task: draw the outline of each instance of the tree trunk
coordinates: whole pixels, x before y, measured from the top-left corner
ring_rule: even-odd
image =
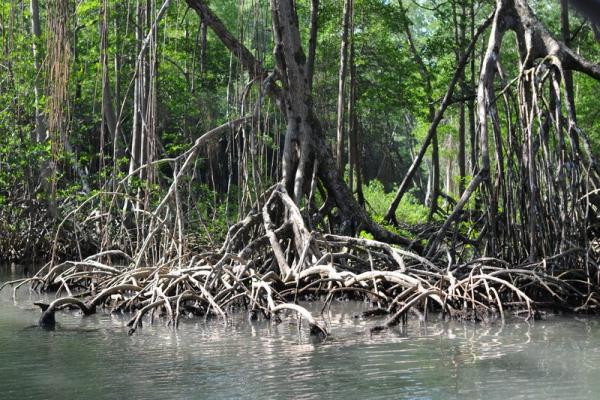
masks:
[[[203,78],[205,69],[206,60],[207,42],[207,24],[201,19],[200,32],[200,77]]]
[[[428,220],[432,220],[434,215],[438,210],[438,200],[440,193],[440,165],[439,148],[437,131],[432,138],[432,182],[430,198]]]
[[[471,174],[475,174],[477,170],[477,143],[476,136],[477,138],[475,116],[475,100],[472,96],[467,103],[468,123],[469,127],[470,149],[470,168]],[[474,0],[471,0],[469,6],[469,31],[471,40],[474,40],[475,34],[475,11]],[[472,91],[474,91],[476,86],[475,54],[470,59],[469,67],[470,73],[470,80],[469,84]]]
[[[459,116],[458,139],[459,139],[458,148],[459,187],[458,190],[459,197],[463,193],[465,188],[466,168],[466,146],[465,133],[466,129],[465,122],[465,102],[461,101],[459,105]],[[458,64],[464,53],[466,44],[466,22],[467,14],[464,0],[461,4],[461,9],[458,26],[459,31],[457,44],[459,48],[456,59]],[[459,85],[461,89],[461,93],[464,98],[467,93],[465,78],[466,75],[463,69],[460,77],[460,81]]]
[[[141,164],[140,154],[141,132],[140,122],[141,114],[141,107],[142,95],[143,69],[138,66],[134,80],[133,111],[132,132],[130,150],[130,157],[129,174],[132,175]],[[136,23],[135,27],[136,45],[136,52],[139,54],[141,50],[143,38],[142,25],[143,27],[142,9],[139,0],[136,0],[135,6]]]
[[[113,190],[115,190],[117,185],[117,178],[119,171],[119,160],[123,154],[123,149],[119,148],[120,126],[122,108],[121,101],[120,75],[121,65],[121,48],[119,38],[120,37],[117,22],[119,18],[115,18],[113,26],[115,41],[115,48],[116,48],[114,60],[114,80],[115,84],[114,95],[114,103],[116,107],[115,112],[115,127],[112,145],[113,163],[113,178],[112,180]]]
[[[358,168],[358,148],[356,126],[357,126],[356,97],[357,84],[356,79],[355,50],[354,35],[354,8],[352,4],[351,10],[349,40],[349,79],[348,120],[348,155],[349,175],[348,183],[350,191],[354,193],[355,177],[359,177]],[[359,192],[358,185],[357,180],[357,192]]]
[[[561,0],[561,35],[562,41],[566,46],[570,46],[571,36],[569,22],[569,8],[567,0]],[[573,105],[575,104],[573,77],[571,69],[565,69],[564,74],[565,94],[569,103]],[[575,123],[577,122],[575,110],[573,107],[572,116]]]
[[[404,237],[388,231],[372,221],[366,211],[359,206],[344,182],[329,148],[326,144],[320,123],[313,110],[311,94],[305,74],[305,57],[301,46],[297,16],[293,0],[271,0],[275,38],[275,56],[283,84],[282,94],[287,114],[287,125],[283,161],[283,174],[286,187],[293,187],[295,200],[298,204],[309,186],[305,184],[306,173],[311,170],[313,157],[318,160],[318,175],[343,217],[373,234],[375,239],[408,246],[412,245],[419,251],[420,247]]]
[[[108,4],[107,0],[103,0],[103,14],[101,28],[101,49],[100,54],[102,69],[102,113],[103,125],[107,128],[113,143],[117,136],[116,127],[117,129],[117,117],[115,112],[115,108],[113,104],[109,72],[110,71],[108,57]],[[104,142],[99,145],[103,146]]]
[[[403,5],[402,0],[398,0],[399,6],[404,19],[403,27],[413,56],[418,66],[420,75],[423,81],[428,105],[428,114],[427,121],[430,125],[430,127],[434,127],[433,122],[436,114],[433,96],[432,79],[431,73],[427,67],[420,53],[416,47],[412,34],[408,17]],[[431,185],[429,186],[431,191],[427,193],[427,198],[429,202],[430,209],[428,219],[431,219],[437,211],[440,186],[440,171],[439,148],[437,133],[437,123],[432,131],[431,144],[432,142],[432,167],[430,171],[431,174],[430,179]]]
[[[309,86],[312,91],[314,72],[314,68],[316,56],[316,52],[318,32],[319,1],[320,0],[311,0],[311,17],[310,30],[309,47],[307,65],[306,73]]]
[[[483,239],[485,255],[496,257],[502,250],[498,241],[499,235],[498,216],[500,209],[504,213],[513,210],[513,218],[503,219],[507,225],[501,228],[509,235],[519,237],[525,242],[516,249],[510,249],[514,253],[524,251],[531,261],[555,251],[552,244],[561,242],[556,237],[568,238],[571,243],[584,243],[581,232],[587,214],[582,203],[573,204],[573,222],[566,233],[552,217],[560,214],[560,199],[565,195],[579,198],[588,192],[585,181],[576,175],[583,172],[594,182],[598,181],[597,161],[587,145],[582,152],[577,144],[580,137],[586,145],[588,137],[575,125],[573,106],[567,98],[566,107],[573,154],[569,159],[570,167],[561,169],[557,174],[570,181],[567,185],[569,193],[557,193],[550,200],[545,192],[555,188],[556,174],[541,174],[540,167],[546,156],[539,148],[548,140],[542,135],[548,135],[548,127],[541,119],[550,112],[556,113],[552,120],[555,135],[561,135],[563,118],[558,96],[553,99],[554,109],[549,111],[547,104],[539,99],[544,83],[537,74],[541,72],[536,61],[540,59],[547,63],[554,92],[558,94],[560,90],[559,81],[566,69],[576,70],[600,80],[600,66],[590,62],[574,52],[563,43],[555,39],[539,21],[525,0],[497,0],[495,15],[480,73],[477,102],[477,114],[479,122],[479,142],[481,154],[481,168],[448,219],[430,243],[429,255],[435,254],[437,245],[451,222],[457,218],[472,193],[483,183],[482,195],[486,216],[486,227]],[[515,148],[517,154],[510,155],[523,160],[514,174],[518,177],[517,200],[509,199],[499,204],[498,184],[494,185],[491,180],[492,175],[501,180],[503,173],[500,127],[494,90],[495,75],[502,72],[498,62],[503,37],[509,29],[516,33],[522,73],[519,79],[520,130],[523,138],[515,138],[524,144]],[[497,170],[492,174],[489,143],[489,125],[494,129]]]
[[[337,168],[343,175],[345,168],[344,149],[345,131],[344,133],[345,121],[344,111],[345,109],[345,84],[347,71],[348,43],[348,36],[352,6],[353,0],[345,0],[344,6],[342,36],[341,40],[339,69],[338,88],[337,111],[337,149],[336,153],[337,159]]]
[[[335,204],[344,218],[354,221],[360,228],[372,233],[377,240],[414,247],[418,252],[422,250],[419,245],[406,238],[385,229],[372,221],[366,211],[361,208],[344,182],[337,168],[335,159],[326,143],[319,121],[312,107],[312,96],[305,73],[306,59],[300,43],[298,22],[293,0],[271,0],[273,29],[275,42],[274,52],[277,63],[277,71],[282,84],[281,89],[271,81],[261,81],[268,84],[268,92],[276,101],[287,121],[287,126],[282,161],[283,182],[288,192],[294,194],[295,201],[299,203],[310,186],[313,166],[316,158],[318,167],[317,175],[326,189],[331,202]],[[186,0],[189,6],[195,10],[220,39],[232,52],[251,75],[258,78],[267,78],[260,62],[255,59],[250,51],[233,36],[202,0]]]
[[[32,43],[32,49],[35,73],[34,84],[33,83],[34,93],[35,121],[35,134],[33,138],[34,142],[39,143],[43,142],[46,138],[46,132],[43,113],[40,107],[40,88],[38,78],[40,71],[40,56],[38,47],[41,36],[41,31],[39,11],[39,0],[30,0],[31,24],[31,30],[33,38]]]

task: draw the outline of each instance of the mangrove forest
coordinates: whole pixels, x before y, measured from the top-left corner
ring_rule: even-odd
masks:
[[[41,266],[35,274],[3,283],[0,290],[17,292],[20,287],[50,294],[49,301],[38,301],[40,326],[53,329],[64,315],[60,310],[76,310],[83,317],[102,312],[127,315],[129,335],[150,321],[176,327],[183,318],[212,318],[226,322],[237,312],[259,321],[300,320],[316,339],[334,335],[321,317],[336,300],[363,300],[371,306],[360,318],[376,317],[368,327],[371,336],[434,313],[448,320],[487,322],[516,318],[533,321],[549,313],[594,314],[600,309],[600,0],[3,0],[0,4],[0,262]]]

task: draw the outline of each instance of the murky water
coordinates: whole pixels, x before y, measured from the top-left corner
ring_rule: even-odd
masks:
[[[35,327],[41,311],[31,305],[37,296],[24,289],[14,303],[10,289],[0,293],[0,399],[214,399],[263,398],[286,399],[357,398],[414,399],[594,399],[600,396],[600,319],[551,317],[532,323],[518,321],[494,325],[430,322],[425,325],[413,321],[404,329],[370,336],[367,329],[377,322],[354,317],[369,307],[364,303],[335,302],[326,320],[332,336],[322,343],[316,343],[288,317],[279,325],[266,322],[250,322],[243,314],[233,318],[230,324],[199,319],[184,320],[176,332],[159,321],[127,337],[126,318],[102,314],[83,318],[75,313],[57,313],[59,325],[56,331],[48,332]],[[0,272],[0,283],[19,275],[3,268]]]

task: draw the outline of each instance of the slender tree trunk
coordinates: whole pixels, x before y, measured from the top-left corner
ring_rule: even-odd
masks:
[[[465,124],[465,105],[462,101],[459,106],[459,122],[458,137],[459,141],[458,146],[458,159],[459,177],[459,181],[458,194],[461,195],[465,189],[466,171],[466,155]]]
[[[445,186],[444,190],[446,194],[454,192],[453,191],[453,160],[451,157],[447,157],[446,161],[445,182]]]
[[[116,16],[114,20],[113,28],[115,40],[115,47],[116,49],[114,61],[114,78],[115,84],[114,97],[116,106],[120,108],[121,102],[120,74],[122,63],[121,44],[119,31],[118,26],[118,18]]]
[[[345,131],[344,133],[345,121],[344,113],[345,109],[345,84],[347,71],[348,43],[348,36],[352,6],[353,0],[345,0],[344,6],[343,21],[342,35],[340,51],[339,76],[338,81],[337,116],[337,149],[336,153],[338,170],[343,174],[345,169],[344,149]]]
[[[465,188],[466,168],[466,146],[465,133],[466,129],[465,122],[465,102],[461,101],[459,105],[458,138],[459,139],[458,148],[459,187],[458,192],[461,196]],[[466,20],[467,16],[465,3],[464,0],[461,4],[461,9],[459,23],[459,40],[457,44],[459,48],[457,55],[457,64],[464,54],[466,44]],[[461,89],[461,93],[463,97],[467,94],[465,78],[466,75],[464,71],[463,71],[460,77],[460,81],[459,85]]]
[[[467,103],[468,123],[469,127],[470,149],[470,170],[472,175],[475,175],[477,171],[477,143],[476,136],[477,138],[475,111],[475,98],[470,98]],[[470,0],[469,5],[469,27],[470,39],[474,41],[475,33],[475,13],[474,0]],[[470,59],[469,65],[470,75],[469,87],[474,92],[476,85],[475,54]]]
[[[364,137],[364,133],[359,123],[358,119],[355,114],[354,122],[355,122],[354,128],[355,144],[355,153],[354,151],[355,159],[356,187],[357,200],[360,206],[364,208],[365,206],[365,199],[363,189],[363,171],[362,167],[363,163],[362,152],[363,147],[362,142],[360,138]],[[359,128],[361,128],[360,131],[361,134],[359,136]]]
[[[115,140],[117,136],[116,127],[117,129],[117,118],[113,103],[109,72],[110,70],[108,56],[108,23],[109,19],[108,0],[103,0],[103,14],[101,26],[101,39],[100,54],[102,69],[102,115],[103,125],[107,128],[110,135],[111,141]],[[100,144],[103,146],[104,142]]]
[[[403,5],[402,0],[399,0],[399,5],[405,21],[404,26],[404,30],[413,56],[419,68],[419,72],[424,83],[428,106],[428,116],[427,120],[431,127],[435,118],[435,108],[433,96],[432,79],[431,74],[415,44],[410,27],[410,23]],[[430,186],[431,192],[426,196],[429,200],[430,209],[428,217],[430,220],[438,210],[438,200],[440,188],[440,171],[439,148],[437,133],[437,124],[435,129],[432,133],[431,141],[432,149],[432,162]]]
[[[348,183],[350,191],[354,193],[354,189],[355,170],[358,177],[357,166],[357,152],[358,148],[357,143],[357,136],[356,127],[357,123],[356,106],[356,91],[357,87],[356,76],[355,53],[354,38],[354,7],[351,7],[349,40],[349,73],[350,73],[348,108],[348,154],[349,176]]]
[[[140,164],[140,153],[141,131],[140,126],[141,108],[140,104],[141,100],[141,86],[143,75],[143,70],[138,64],[134,81],[133,110],[132,132],[131,137],[129,175],[133,174]],[[142,11],[138,0],[136,0],[135,7],[136,22],[135,26],[136,48],[136,53],[140,54],[143,38],[142,28],[143,24]]]
[[[114,104],[116,105],[115,114],[115,128],[112,145],[113,169],[113,177],[112,182],[114,191],[116,189],[117,181],[117,177],[119,170],[119,161],[123,154],[123,149],[119,147],[120,127],[121,123],[120,123],[122,108],[120,94],[121,90],[120,85],[121,53],[121,45],[119,40],[118,19],[119,18],[115,17],[113,27],[115,42],[114,73],[113,71],[115,85],[114,94]]]
[[[42,111],[40,107],[40,94],[39,75],[41,71],[40,68],[40,56],[38,47],[41,36],[41,31],[39,11],[39,0],[30,0],[31,24],[31,32],[33,37],[32,44],[32,49],[35,73],[34,83],[33,85],[34,91],[35,123],[35,133],[33,140],[37,143],[43,142],[46,138],[45,125]]]
[[[141,50],[142,56],[142,61],[139,67],[141,78],[141,82],[140,89],[141,93],[140,98],[139,109],[141,123],[139,159],[140,166],[148,162],[147,156],[150,130],[153,128],[149,125],[149,99],[151,87],[150,72],[151,64],[149,52],[150,54],[152,44],[145,41],[144,36],[145,28],[151,27],[151,0],[146,0],[144,5],[141,6],[142,33],[141,38],[143,42],[142,46],[146,45],[147,51]],[[148,170],[144,169],[140,171],[140,179],[148,179]]]
[[[316,56],[316,52],[318,33],[319,2],[319,0],[311,0],[311,12],[310,33],[308,55],[306,71],[307,78],[310,90],[312,90],[314,74],[314,68]]]
[[[204,76],[206,60],[207,42],[207,24],[201,19],[200,32],[200,77],[203,78]]]
[[[569,12],[569,7],[568,0],[561,0],[561,35],[563,43],[567,46],[570,46],[571,38],[570,39]],[[566,67],[564,73],[565,93],[567,100],[570,104],[575,104],[574,91],[573,74],[571,70]],[[573,107],[573,122],[577,122],[576,114]]]
[[[432,143],[432,185],[430,199],[428,219],[431,220],[435,214],[438,210],[438,201],[440,193],[440,165],[439,146],[437,133],[433,136]]]

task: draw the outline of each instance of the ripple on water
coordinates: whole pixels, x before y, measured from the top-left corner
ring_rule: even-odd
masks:
[[[227,326],[217,320],[206,321],[199,319],[183,320],[176,332],[159,321],[152,326],[148,324],[131,337],[127,335],[126,316],[99,314],[84,318],[77,313],[65,312],[58,316],[60,326],[55,332],[47,332],[35,327],[40,311],[31,306],[37,295],[24,292],[15,304],[7,290],[0,294],[0,386],[3,399],[110,399],[119,398],[148,399],[181,398],[188,399],[275,398],[287,399],[358,398],[455,399],[471,398],[578,399],[593,398],[600,390],[600,325],[599,320],[555,317],[529,324],[519,321],[488,325],[430,322],[426,326],[412,320],[406,327],[371,335],[368,329],[379,321],[353,317],[369,307],[363,303],[335,302],[325,319],[332,336],[323,343],[311,341],[305,324],[300,331],[290,316],[278,325],[265,321],[250,321],[240,313]],[[310,309],[316,316],[321,309],[315,305]]]

